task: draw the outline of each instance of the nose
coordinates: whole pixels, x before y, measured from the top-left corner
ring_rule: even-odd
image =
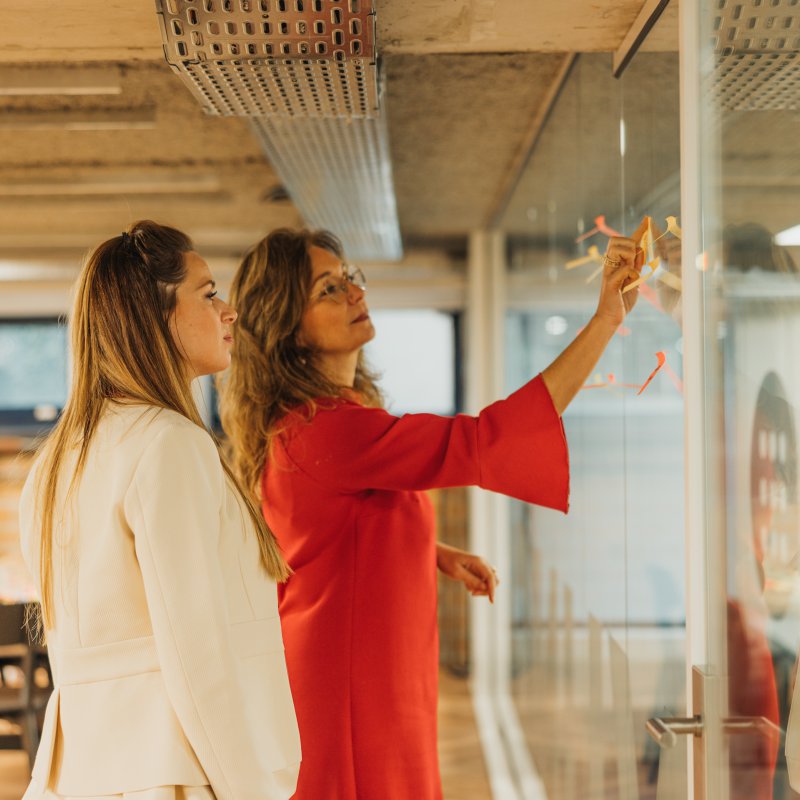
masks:
[[[231,306],[223,302],[223,307],[221,313],[221,319],[224,324],[233,324],[238,317],[237,311]]]
[[[365,297],[365,290],[354,284],[348,282],[347,287],[347,297],[349,304],[355,305]]]

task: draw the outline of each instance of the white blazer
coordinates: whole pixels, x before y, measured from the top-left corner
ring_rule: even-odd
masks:
[[[56,509],[53,548],[55,626],[46,634],[55,687],[47,709],[41,742],[25,800],[40,800],[49,789],[62,796],[109,795],[167,785],[210,785],[218,800],[281,800],[294,794],[300,759],[299,738],[286,670],[275,586],[261,566],[257,540],[246,512],[225,477],[215,446],[207,433],[177,413],[141,405],[109,404],[91,445],[84,470],[68,504],[66,493],[77,455],[64,464]],[[38,459],[23,490],[20,510],[22,553],[38,586],[39,553],[33,489]]]

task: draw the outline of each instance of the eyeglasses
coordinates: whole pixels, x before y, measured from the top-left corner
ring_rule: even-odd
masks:
[[[351,286],[354,286],[366,292],[366,278],[363,272],[360,268],[350,265],[344,265],[342,278],[338,279],[331,277],[326,278],[322,289],[315,295],[315,299],[319,301],[327,300],[340,304],[345,302]]]

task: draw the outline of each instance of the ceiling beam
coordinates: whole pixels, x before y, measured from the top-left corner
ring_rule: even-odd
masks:
[[[612,70],[615,79],[620,77],[653,28],[668,4],[670,0],[646,0],[635,20],[622,42],[615,52],[613,57]]]

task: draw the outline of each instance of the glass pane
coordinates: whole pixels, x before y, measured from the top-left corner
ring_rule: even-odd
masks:
[[[714,47],[700,110],[706,147],[703,183],[703,319],[707,442],[709,587],[723,577],[724,603],[709,602],[709,646],[711,669],[724,679],[725,716],[740,723],[724,725],[721,751],[710,754],[710,768],[717,771],[729,798],[787,798],[799,796],[789,785],[786,754],[800,766],[800,702],[790,712],[800,628],[800,513],[798,509],[797,418],[800,382],[797,353],[800,342],[800,282],[798,278],[798,242],[791,229],[800,223],[800,193],[797,133],[800,128],[800,62],[797,55],[800,10],[792,0],[712,2],[703,2],[702,27]]]
[[[571,451],[571,509],[568,516],[518,503],[512,505],[513,621],[512,693],[527,743],[550,798],[683,798],[686,791],[685,748],[678,748],[665,760],[645,733],[646,719],[685,713],[685,591],[683,517],[683,441],[682,350],[679,293],[654,274],[645,284],[637,307],[615,336],[592,377],[563,417]],[[680,244],[667,229],[666,217],[679,217],[678,57],[675,53],[639,53],[620,81],[612,78],[609,55],[581,55],[577,61],[542,134],[506,218],[510,249],[506,352],[509,391],[551,362],[594,313],[599,285],[596,270],[611,228],[631,234],[646,213],[664,235],[652,250],[653,266],[680,278]],[[637,393],[657,365],[660,352],[667,362],[641,394]]]

